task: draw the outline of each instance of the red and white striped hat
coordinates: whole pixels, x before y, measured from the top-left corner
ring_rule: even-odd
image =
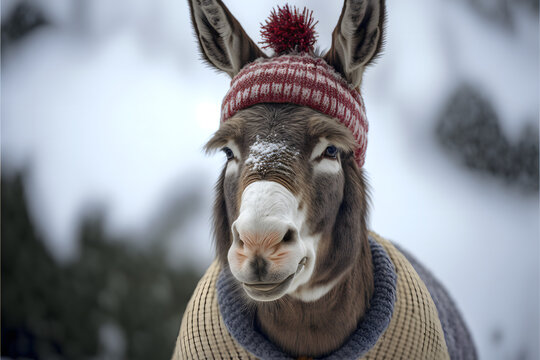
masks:
[[[364,164],[367,141],[368,123],[366,118],[364,104],[360,92],[351,85],[329,65],[321,58],[313,56],[307,53],[296,55],[289,54],[268,58],[261,58],[245,66],[231,81],[231,86],[222,103],[221,121],[225,122],[238,111],[259,103],[291,103],[308,107],[334,118],[346,126],[352,133],[358,145],[354,155],[360,168]]]

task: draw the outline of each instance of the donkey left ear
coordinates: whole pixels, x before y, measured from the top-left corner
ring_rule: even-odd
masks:
[[[359,87],[362,81],[362,76],[365,69],[377,56],[380,52],[382,47],[385,18],[385,0],[345,0],[341,15],[332,37],[332,47],[324,57],[325,61],[332,66],[339,72],[355,87]]]
[[[257,46],[249,37],[240,24],[230,12],[221,0],[188,0],[191,12],[192,24],[196,32],[202,54],[207,62],[219,70],[226,72],[231,78],[235,76],[244,65],[260,57],[265,57],[264,53]]]

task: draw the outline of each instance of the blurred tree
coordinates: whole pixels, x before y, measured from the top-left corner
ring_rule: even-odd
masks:
[[[513,29],[515,21],[520,21],[514,17],[515,10],[522,9],[534,15],[538,16],[539,6],[539,0],[465,0],[477,14],[490,21],[503,26],[509,29]]]
[[[65,315],[63,303],[68,299],[78,302],[67,290],[67,283],[59,268],[42,244],[29,217],[21,175],[10,181],[1,179],[2,205],[1,217],[2,223],[1,233],[2,237],[1,268],[2,283],[1,322],[2,356],[36,358],[53,358],[52,354],[66,355],[61,347],[66,335],[64,326],[59,326]],[[78,345],[82,351],[94,351],[96,344],[95,331],[88,331],[86,338],[80,339],[82,343]],[[82,320],[73,318],[73,323]]]
[[[37,7],[30,3],[24,2],[20,2],[11,9],[7,10],[10,12],[8,15],[2,14],[1,37],[1,47],[2,53],[13,43],[21,39],[33,31],[43,26],[48,24],[48,23],[43,14]]]
[[[150,248],[138,249],[129,246],[129,239],[110,239],[104,231],[104,217],[99,211],[85,217],[81,223],[79,235],[81,246],[79,260],[63,265],[57,264],[43,245],[29,216],[25,198],[23,175],[18,175],[11,179],[2,178],[2,261],[1,268],[2,278],[1,329],[2,344],[1,355],[12,358],[55,359],[169,359],[172,353],[181,316],[199,277],[196,271],[171,269],[165,260],[164,249],[154,244]]]
[[[539,188],[539,143],[538,128],[531,124],[523,130],[523,134],[517,144],[513,144],[506,138],[499,125],[500,121],[491,103],[473,86],[464,84],[457,88],[444,107],[440,115],[436,131],[438,138],[445,148],[455,155],[469,168],[480,171],[505,180],[509,183],[513,183],[526,190],[538,192]]]

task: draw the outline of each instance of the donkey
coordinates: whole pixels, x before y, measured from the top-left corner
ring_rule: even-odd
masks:
[[[323,55],[297,48],[269,57],[252,41],[221,0],[189,0],[192,21],[202,54],[208,64],[232,77],[232,85],[223,103],[221,127],[206,144],[206,151],[223,150],[227,159],[217,183],[214,216],[216,259],[199,283],[184,315],[173,359],[247,358],[285,359],[289,358],[376,359],[476,359],[475,349],[463,319],[442,286],[411,256],[368,229],[368,187],[362,166],[365,154],[367,126],[360,88],[364,71],[381,53],[386,12],[384,0],[346,0],[333,35],[331,49]]]

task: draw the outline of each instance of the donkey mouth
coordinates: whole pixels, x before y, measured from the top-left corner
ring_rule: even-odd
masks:
[[[261,298],[265,298],[265,300],[273,300],[271,298],[277,295],[284,293],[284,290],[286,290],[292,281],[295,276],[302,270],[307,261],[307,257],[304,257],[299,263],[296,271],[280,282],[266,283],[243,283],[244,288],[249,295],[257,299],[264,300]]]
[[[290,275],[287,278],[281,282],[271,283],[244,283],[244,286],[252,290],[255,290],[261,292],[270,292],[286,285],[292,280],[295,274],[294,273]]]

